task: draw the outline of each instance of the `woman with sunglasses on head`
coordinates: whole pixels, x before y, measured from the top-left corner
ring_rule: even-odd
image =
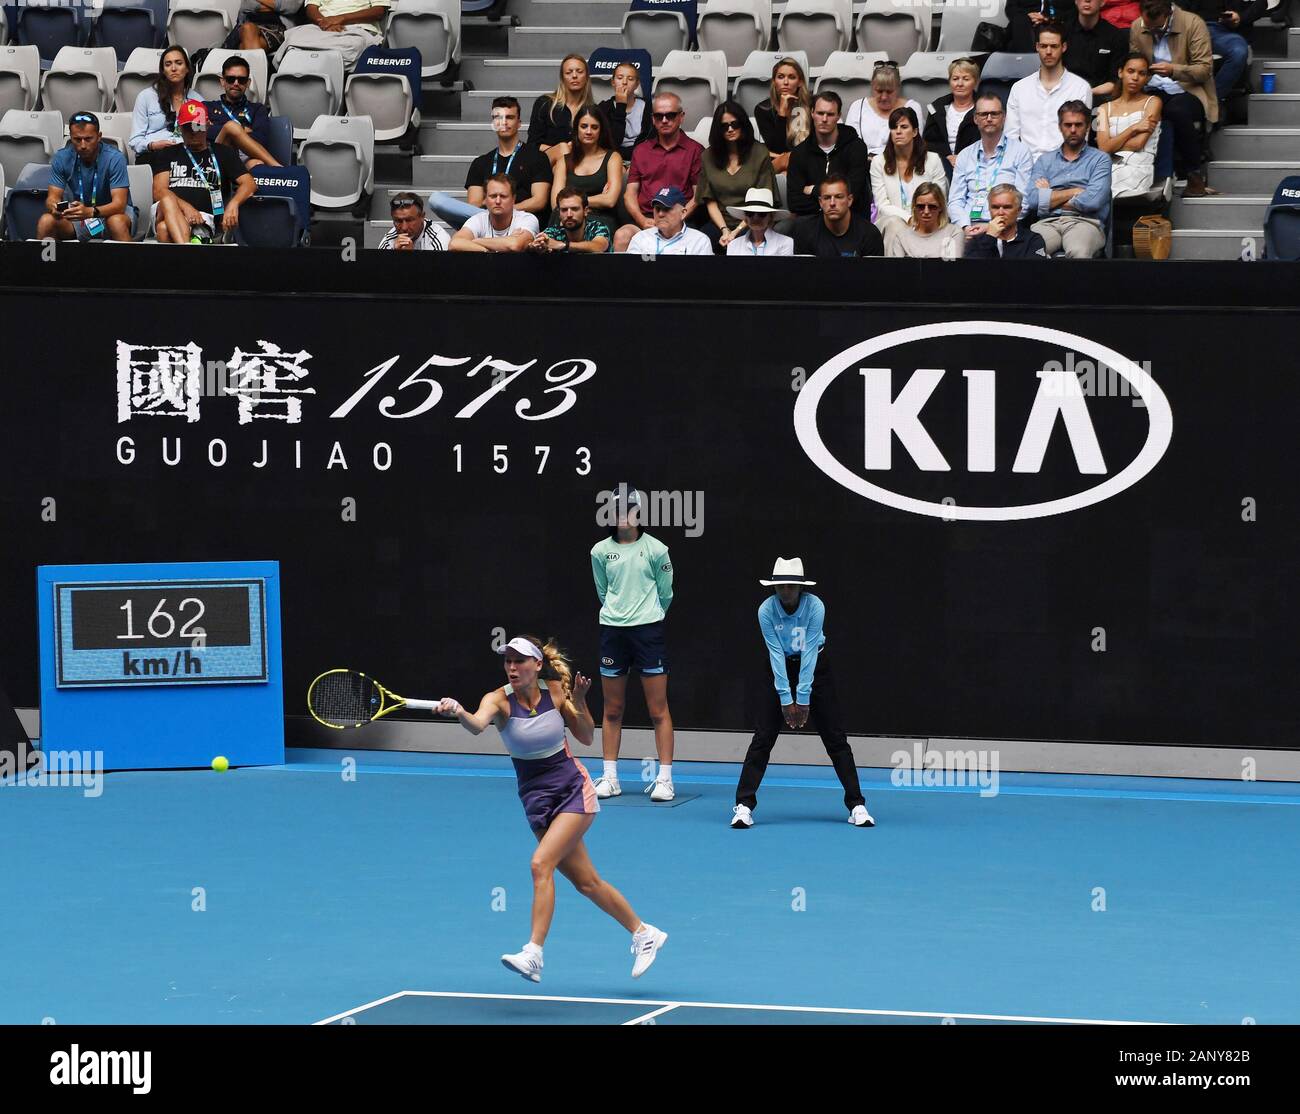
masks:
[[[948,66],[948,78],[951,92],[928,105],[923,137],[929,150],[943,158],[945,173],[950,181],[959,151],[980,140],[980,132],[974,118],[974,96],[980,73],[980,67],[969,58],[958,58]]]
[[[755,141],[752,126],[739,103],[727,100],[715,111],[710,131],[708,147],[703,157],[699,186],[699,198],[706,207],[710,222],[704,229],[714,247],[715,253],[724,254],[731,241],[747,231],[744,220],[736,221],[733,228],[728,221],[727,209],[743,204],[747,194],[753,188],[765,188],[775,197],[778,187],[767,147]]]
[[[755,106],[754,115],[761,136],[771,156],[774,173],[780,174],[787,171],[791,150],[806,139],[811,131],[811,114],[812,98],[803,70],[794,58],[783,58],[774,65],[768,97]]]
[[[879,61],[873,70],[871,95],[853,102],[845,116],[844,123],[855,129],[873,158],[882,152],[889,138],[891,114],[899,107],[911,108],[918,123],[923,113],[922,107],[915,101],[903,102],[901,96],[901,80],[897,63]]]
[[[560,192],[567,188],[578,190],[587,198],[588,218],[600,224],[612,243],[614,231],[621,225],[615,211],[623,190],[624,169],[621,156],[613,150],[609,124],[599,109],[590,105],[579,109],[576,115],[568,152],[554,163],[551,198],[554,215],[551,223],[558,224],[558,199]]]
[[[891,221],[884,236],[886,257],[901,258],[937,258],[949,260],[960,258],[964,252],[965,236],[962,227],[950,223],[946,211],[946,200],[940,186],[927,181],[918,186],[912,197],[911,218],[905,223]]]
[[[624,896],[597,873],[583,840],[600,808],[589,774],[569,749],[566,727],[586,747],[593,742],[594,722],[585,703],[591,680],[574,671],[555,643],[525,634],[512,639],[497,652],[503,655],[507,683],[485,694],[473,714],[451,697],[442,698],[434,712],[453,716],[474,736],[495,725],[513,762],[525,815],[538,843],[531,859],[533,894],[530,938],[519,953],[501,955],[502,965],[533,982],[541,982],[544,943],[550,929],[555,907],[554,873],[558,870],[586,897],[621,924],[632,935],[633,977],[638,978],[653,963],[668,934],[639,920]]]
[[[570,152],[574,121],[579,110],[586,106],[594,104],[586,61],[581,55],[569,54],[562,60],[557,88],[549,94],[538,98],[534,105],[529,124],[528,141],[535,149],[547,155],[552,164]]]
[[[889,137],[882,153],[871,162],[870,175],[872,194],[876,208],[876,225],[884,235],[892,223],[905,224],[912,216],[912,195],[922,183],[933,183],[946,195],[947,178],[940,157],[927,149],[924,139],[919,134],[917,116],[910,107],[899,107],[892,112],[889,119]]]

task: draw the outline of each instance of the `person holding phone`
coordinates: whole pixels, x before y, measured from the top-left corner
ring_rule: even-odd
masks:
[[[116,147],[102,144],[99,118],[90,112],[76,112],[69,119],[69,144],[55,154],[51,162],[51,180],[46,199],[46,211],[37,222],[38,239],[113,240],[127,242],[131,240],[131,217],[129,213],[129,183],[126,158]]]

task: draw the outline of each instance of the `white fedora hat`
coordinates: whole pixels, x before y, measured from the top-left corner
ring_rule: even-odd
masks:
[[[760,584],[766,586],[776,586],[784,584],[794,584],[810,586],[815,585],[815,581],[805,579],[802,559],[797,557],[790,559],[778,558],[775,562],[772,574],[772,579],[760,580]]]
[[[738,217],[743,217],[746,212],[769,213],[778,219],[790,218],[791,214],[788,210],[775,207],[772,190],[755,186],[747,191],[744,204],[736,206],[727,206],[728,214]]]

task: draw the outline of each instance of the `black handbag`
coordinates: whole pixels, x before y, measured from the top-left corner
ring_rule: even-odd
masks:
[[[981,22],[976,29],[971,48],[972,53],[991,53],[1003,51],[1007,48],[1010,37],[1010,28],[987,22]]]

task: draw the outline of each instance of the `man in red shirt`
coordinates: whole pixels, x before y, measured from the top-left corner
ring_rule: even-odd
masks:
[[[615,251],[626,251],[628,243],[639,230],[654,227],[652,200],[664,187],[674,187],[686,195],[685,216],[688,223],[699,208],[697,190],[701,167],[703,147],[681,131],[683,113],[681,100],[676,94],[666,93],[654,97],[651,107],[655,135],[640,142],[634,149],[624,195],[624,204],[632,222],[619,228],[615,234]]]

